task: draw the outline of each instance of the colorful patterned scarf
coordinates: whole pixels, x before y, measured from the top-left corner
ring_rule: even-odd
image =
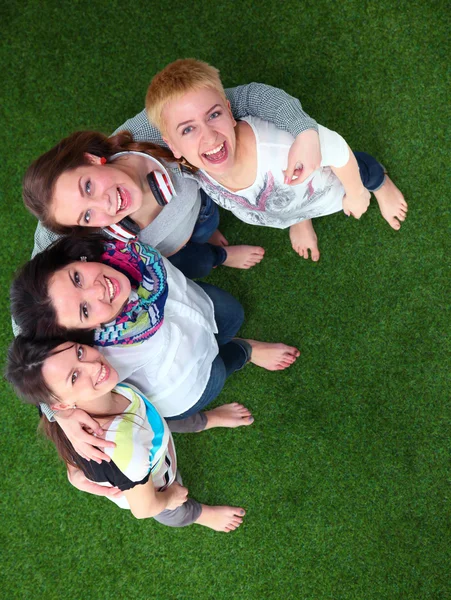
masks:
[[[105,252],[102,256],[102,262],[126,275],[130,281],[132,290],[131,294],[120,315],[113,321],[104,325],[95,331],[95,345],[102,346],[108,346],[122,344],[131,345],[139,344],[154,335],[164,322],[164,308],[168,293],[167,275],[161,256],[158,251],[146,244],[136,241],[127,243],[115,241],[106,243]]]

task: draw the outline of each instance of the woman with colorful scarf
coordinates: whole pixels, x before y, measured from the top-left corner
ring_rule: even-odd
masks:
[[[188,279],[155,250],[138,242],[127,244],[94,238],[88,239],[64,238],[25,265],[12,285],[11,294],[12,313],[23,334],[35,338],[57,337],[81,341],[91,338],[119,374],[119,378],[137,386],[167,419],[180,419],[196,415],[220,393],[227,377],[250,362],[270,370],[281,370],[291,365],[299,355],[299,350],[289,346],[235,338],[245,316],[241,305],[227,292],[206,283],[197,284]],[[93,422],[81,416],[73,428],[67,427],[73,416],[62,427],[80,455],[97,459],[105,457],[102,453],[92,454],[92,449],[84,445],[88,438],[79,425]],[[90,442],[99,447],[99,441],[91,437]]]

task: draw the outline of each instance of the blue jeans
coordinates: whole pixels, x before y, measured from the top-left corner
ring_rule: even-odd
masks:
[[[169,257],[169,261],[181,271],[187,277],[191,279],[202,278],[208,275],[214,267],[221,265],[227,259],[227,251],[222,247],[207,243],[208,240],[218,227],[219,223],[219,211],[217,206],[205,192],[201,189],[201,209],[191,237],[187,244],[175,254]]]
[[[364,152],[354,152],[358,164],[362,182],[365,188],[372,192],[377,191],[385,183],[385,169],[374,157]]]
[[[217,397],[224,386],[226,380],[231,374],[240,369],[249,361],[251,354],[251,348],[247,341],[233,339],[239,330],[244,320],[244,311],[242,305],[230,294],[210,284],[198,282],[199,286],[206,292],[213,302],[216,323],[218,330],[216,337],[219,348],[219,352],[212,364],[210,375],[206,388],[196,404],[182,414],[165,419],[174,420],[185,418],[200,411]]]

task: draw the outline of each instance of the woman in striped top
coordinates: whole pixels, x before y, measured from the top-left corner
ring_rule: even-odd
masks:
[[[136,518],[153,518],[164,525],[180,527],[196,523],[220,531],[229,532],[240,526],[245,512],[242,508],[227,506],[206,506],[189,497],[177,470],[177,462],[173,439],[168,425],[148,399],[135,386],[118,383],[118,373],[95,348],[77,343],[53,340],[37,343],[19,336],[12,344],[8,355],[7,377],[24,399],[31,403],[47,402],[57,411],[81,408],[97,419],[107,439],[115,442],[116,446],[107,450],[112,461],[98,463],[86,460],[78,455],[58,425],[42,417],[42,425],[46,434],[54,443],[68,470],[70,479],[82,474],[92,483],[91,492],[103,495],[102,487],[110,488],[109,498],[122,508],[129,509]],[[246,408],[236,403],[203,413],[204,429],[234,424],[249,424],[253,421]],[[199,420],[191,417],[175,423],[174,431],[199,431]]]

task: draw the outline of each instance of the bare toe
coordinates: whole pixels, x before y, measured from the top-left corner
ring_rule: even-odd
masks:
[[[253,340],[245,340],[252,346],[252,352],[250,362],[267,370],[278,370],[286,368],[292,365],[300,354],[299,350],[297,348],[288,346],[282,343],[270,343]]]

